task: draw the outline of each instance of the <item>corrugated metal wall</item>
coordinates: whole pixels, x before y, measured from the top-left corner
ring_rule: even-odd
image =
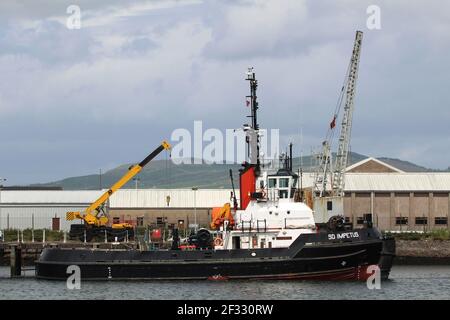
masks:
[[[195,206],[199,208],[208,208],[221,206],[230,201],[230,196],[231,190],[225,189],[202,189],[195,191],[188,189],[151,189],[141,190],[120,190],[110,198],[110,208],[162,208],[166,207],[177,208],[192,208]],[[167,196],[170,196],[169,206],[166,204]],[[237,189],[237,194],[239,194]]]
[[[48,229],[52,229],[52,218],[58,217],[60,221],[60,229],[66,231],[70,230],[70,224],[77,221],[66,221],[66,211],[79,211],[85,209],[85,207],[62,207],[44,206],[40,207],[18,206],[16,207],[2,207],[0,211],[0,229],[7,229],[8,227],[14,229],[25,229],[34,227],[36,229],[40,229],[44,228]]]
[[[69,230],[72,223],[77,223],[77,221],[66,221],[65,217],[67,211],[83,211],[105,191],[91,190],[93,191],[0,191],[0,229],[15,228],[21,229],[32,228],[38,229],[45,228],[52,229],[52,220],[55,216],[60,219],[60,230]],[[110,198],[109,207],[114,208],[195,208],[209,208],[222,205],[230,200],[230,190],[210,189],[203,189],[195,191],[188,189],[147,189],[133,190],[119,190]],[[167,196],[170,196],[169,206],[167,206]]]

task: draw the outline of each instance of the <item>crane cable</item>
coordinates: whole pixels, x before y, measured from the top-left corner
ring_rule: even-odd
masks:
[[[171,160],[171,152],[170,150],[166,150],[165,153],[165,180],[167,187],[170,187],[172,182],[171,179],[171,173],[172,169]]]
[[[339,116],[342,105],[343,99],[345,94],[345,90],[348,84],[348,79],[353,59],[350,59],[344,79],[342,86],[335,108],[332,122],[335,122]],[[326,136],[326,141],[328,141],[331,149],[331,145],[334,138],[334,134],[335,130],[332,130],[336,127],[330,125],[328,128]]]

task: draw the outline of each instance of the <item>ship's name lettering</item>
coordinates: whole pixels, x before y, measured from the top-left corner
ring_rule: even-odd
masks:
[[[337,240],[344,239],[359,238],[359,233],[357,232],[345,232],[347,233],[329,234],[328,235],[328,240]]]

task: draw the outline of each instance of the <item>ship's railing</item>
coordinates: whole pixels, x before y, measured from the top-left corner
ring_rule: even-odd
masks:
[[[267,226],[266,219],[261,219],[263,220],[256,220],[256,226],[257,232],[260,232],[260,222],[262,226],[263,224],[263,231],[266,232],[267,230]]]
[[[267,230],[267,223],[266,219],[257,219],[256,222],[256,227],[254,226],[255,222],[251,220],[247,221],[241,221],[241,231],[244,232],[248,231],[249,232],[253,231],[260,232],[266,232]]]

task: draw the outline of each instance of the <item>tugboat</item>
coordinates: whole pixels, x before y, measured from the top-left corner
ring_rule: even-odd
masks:
[[[395,252],[395,243],[393,239],[385,239],[377,229],[370,224],[356,230],[340,216],[331,216],[327,223],[316,223],[314,210],[298,199],[299,187],[299,176],[292,171],[292,145],[289,154],[281,156],[277,167],[267,165],[260,157],[260,133],[257,117],[258,104],[256,95],[257,83],[254,72],[251,68],[247,74],[250,87],[251,125],[243,125],[249,152],[248,158],[240,172],[239,201],[234,190],[232,194],[232,204],[226,204],[212,213],[211,230],[200,229],[189,237],[189,245],[181,245],[177,229],[172,232],[172,248],[152,250],[77,249],[45,248],[36,262],[36,274],[37,278],[65,280],[69,277],[68,268],[74,265],[79,266],[82,280],[127,280],[150,279],[167,280],[194,279],[201,280],[263,279],[365,280],[378,270],[382,279],[388,278]]]

